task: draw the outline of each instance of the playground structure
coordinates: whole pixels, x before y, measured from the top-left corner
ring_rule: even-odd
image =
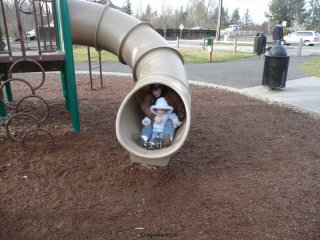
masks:
[[[133,162],[162,166],[167,165],[172,154],[182,146],[188,134],[191,120],[191,97],[186,74],[183,64],[183,57],[174,49],[154,30],[150,24],[139,21],[133,17],[111,7],[82,0],[51,0],[53,9],[57,35],[57,47],[60,51],[59,58],[60,65],[51,70],[61,71],[63,87],[67,110],[71,111],[73,131],[80,131],[73,58],[72,43],[82,45],[94,47],[99,50],[105,50],[117,55],[120,62],[128,65],[133,69],[134,87],[124,100],[121,105],[117,115],[116,126],[116,132],[119,142],[129,153]],[[181,97],[186,109],[186,117],[181,127],[177,129],[175,139],[169,147],[153,151],[141,148],[132,138],[130,134],[140,132],[143,115],[137,101],[137,96],[142,95],[148,90],[150,85],[155,83],[162,84],[172,89]],[[24,62],[28,62],[28,55],[23,53],[23,36],[20,32],[22,55],[13,61],[13,54],[4,57],[0,56],[0,66],[6,66],[4,74],[8,74],[8,82],[14,69],[12,66],[22,58]],[[39,50],[37,58],[33,61],[48,67],[44,71],[50,70],[52,60],[50,56],[48,65],[43,64],[43,55]],[[9,35],[6,30],[7,45],[10,46]],[[70,33],[72,31],[72,39]]]
[[[49,134],[54,141],[53,134],[49,131],[41,127],[42,123],[48,118],[50,111],[49,106],[45,99],[38,96],[36,92],[45,83],[47,71],[60,71],[61,75],[63,94],[65,98],[67,110],[71,112],[72,124],[73,131],[80,131],[77,96],[76,89],[71,36],[65,33],[70,32],[70,24],[63,25],[60,23],[69,21],[67,5],[66,1],[21,1],[15,0],[14,2],[1,0],[1,19],[2,37],[6,47],[0,51],[0,72],[2,83],[0,93],[2,102],[0,108],[0,115],[3,117],[7,115],[5,106],[14,112],[7,121],[6,131],[8,136],[13,140],[24,143],[28,134],[37,131],[43,131]],[[31,112],[24,112],[20,107],[26,99],[37,99],[43,102],[47,110],[44,118],[39,119]],[[30,118],[36,123],[36,127],[27,131],[17,139],[10,130],[10,125],[14,120],[21,118]],[[30,90],[25,97],[18,101],[14,102],[11,87],[12,82],[17,82],[24,83]],[[29,29],[24,29],[25,22],[25,18],[29,18],[33,25],[36,35],[36,40],[32,44],[26,33]],[[34,81],[28,82],[21,77],[17,78],[12,74],[17,73],[28,73],[31,72],[40,72],[40,81],[36,75]],[[15,15],[8,9],[9,3],[13,4]],[[3,91],[5,87],[6,93],[6,101],[4,100]],[[17,23],[15,25],[12,19],[14,15]],[[61,9],[58,11],[54,10]]]

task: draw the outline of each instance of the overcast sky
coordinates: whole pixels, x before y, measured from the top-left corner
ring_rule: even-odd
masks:
[[[240,8],[240,16],[243,17],[244,12],[248,9],[253,22],[260,24],[267,20],[264,16],[264,12],[268,10],[268,6],[269,0],[223,0],[223,7],[229,9],[229,14],[231,14],[235,8]],[[146,7],[149,3],[152,9],[156,9],[160,12],[162,5],[166,6],[170,6],[174,9],[179,9],[181,5],[186,6],[190,0],[131,0],[133,13],[135,13],[137,9],[141,9],[145,10]],[[126,0],[111,0],[114,4],[121,7],[126,4]]]

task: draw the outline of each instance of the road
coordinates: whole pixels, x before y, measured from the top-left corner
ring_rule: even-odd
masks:
[[[312,46],[302,46],[302,56],[319,56],[320,54],[320,45],[316,45]],[[293,44],[285,46],[285,47],[287,51],[288,55],[293,56],[297,56],[298,50],[298,44]]]
[[[217,63],[190,64],[186,64],[185,66],[189,81],[190,80],[212,83],[225,86],[232,87],[240,89],[249,87],[260,86],[262,82],[262,78],[264,63],[264,58],[256,56],[258,57],[244,59],[236,61]],[[306,61],[310,60],[313,57],[307,56],[305,57],[290,57],[290,60],[287,78],[288,81],[296,79],[311,76],[297,67]],[[120,63],[105,63],[101,66],[104,72],[112,72],[131,73],[132,71],[128,66]],[[76,63],[76,71],[88,71],[88,63]],[[94,68],[98,65],[94,64]]]
[[[179,46],[177,41],[168,41],[169,45],[173,47],[189,48],[198,49],[203,49],[203,40],[179,40]],[[240,52],[244,52],[251,53],[253,52],[253,39],[248,39],[244,41],[238,41],[237,43],[236,50]],[[304,56],[315,56],[320,55],[320,45],[317,45],[313,46],[303,46],[302,48],[301,55]],[[221,42],[217,44],[216,42],[213,46],[213,51],[219,50],[224,51],[235,51],[234,42],[230,41],[226,42]],[[284,46],[289,56],[297,56],[298,52],[298,44],[294,44],[290,45]],[[272,43],[267,43],[267,47],[272,47]]]
[[[257,86],[261,85],[262,81],[263,70],[264,64],[264,58],[258,57],[249,58],[236,61],[217,63],[212,64],[208,63],[204,64],[187,64],[186,68],[189,80],[201,81],[240,89],[250,87]],[[290,57],[289,69],[288,70],[287,80],[292,80],[310,76],[298,67],[298,66],[311,58],[312,57]]]

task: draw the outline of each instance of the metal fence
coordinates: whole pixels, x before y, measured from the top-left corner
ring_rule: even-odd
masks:
[[[157,32],[167,40],[173,40],[177,39],[177,37],[185,39],[199,39],[207,37],[215,37],[216,33],[216,30],[203,30],[183,29],[184,30],[176,29],[155,29]]]
[[[53,52],[57,50],[55,20],[52,13],[54,9],[53,0],[39,1],[33,0],[25,1],[20,0],[8,1],[0,0],[0,8],[1,6],[0,17],[1,23],[0,27],[2,30],[2,40],[6,46],[5,51],[0,53],[2,54],[6,53],[11,56],[15,52],[20,52],[21,50],[23,57],[26,53],[26,51],[36,51],[40,54],[46,52]],[[31,43],[29,39],[35,39],[36,41]],[[29,33],[34,29],[34,35]]]
[[[42,1],[36,0],[20,0],[8,1],[0,0],[0,19],[2,34],[2,43],[3,49],[0,49],[0,72],[5,74],[8,70],[17,60],[25,59],[30,59],[41,63],[45,70],[58,70],[64,57],[64,54],[58,52],[57,30],[53,14],[54,8],[54,0],[46,0]],[[39,71],[38,66],[26,64],[19,64],[17,71]],[[34,31],[30,31],[32,26]]]

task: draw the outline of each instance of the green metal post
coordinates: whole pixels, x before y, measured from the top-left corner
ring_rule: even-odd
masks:
[[[8,84],[6,84],[5,89],[6,87],[6,92],[7,100],[12,102],[12,95],[10,83]],[[6,107],[5,106],[1,100],[0,101],[0,117],[6,117],[7,115]],[[4,49],[5,45],[3,43],[2,30],[0,25],[0,51],[4,51]],[[1,81],[4,81],[8,79],[8,75],[6,74],[0,74],[0,87],[1,85]],[[4,94],[2,93],[4,92],[0,93],[0,94]]]
[[[80,131],[80,126],[79,113],[77,93],[74,62],[72,41],[70,21],[69,14],[68,1],[64,0],[55,0],[55,17],[57,25],[58,36],[59,44],[59,48],[65,52],[65,59],[61,73],[62,86],[64,95],[66,100],[66,106],[67,110],[71,112],[72,123],[72,127],[73,131],[78,132]]]
[[[6,117],[7,115],[6,107],[5,106],[1,100],[0,101],[0,117]]]
[[[5,106],[1,100],[0,101],[0,117],[6,117],[7,116],[7,112]]]
[[[6,93],[6,97],[8,102],[13,102],[13,96],[10,82],[6,84],[5,87]],[[3,80],[8,80],[8,74],[5,74],[3,78]]]
[[[54,0],[55,7],[54,5],[55,11],[52,13],[54,13],[55,23],[56,21],[57,37],[57,47],[59,51],[63,51],[63,43],[62,30],[62,26],[60,26],[60,14],[59,16],[60,10],[59,12],[60,6],[58,0],[56,0],[55,2]],[[67,111],[70,111],[70,104],[68,92],[68,88],[66,75],[64,74],[64,70],[60,72],[60,76],[62,85],[62,92],[65,99],[66,107]],[[63,61],[63,64],[62,69],[65,69],[65,65]]]
[[[13,98],[12,94],[11,87],[10,83],[7,83],[5,86],[6,93],[6,97],[8,102],[13,102]],[[5,106],[1,100],[0,103],[0,117],[6,117],[7,115],[7,111]],[[8,79],[8,74],[4,74],[4,75],[0,77],[0,84],[1,86],[1,81],[4,81]],[[3,95],[3,92],[2,93]]]

